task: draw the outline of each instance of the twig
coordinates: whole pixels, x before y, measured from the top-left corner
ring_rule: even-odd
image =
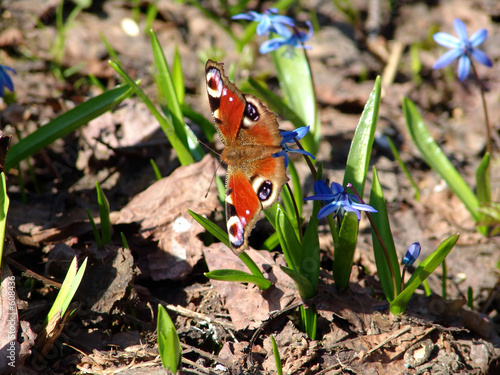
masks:
[[[47,285],[49,285],[55,288],[60,289],[61,289],[62,285],[62,284],[47,278],[43,276],[38,274],[35,272],[30,270],[26,267],[8,256],[7,256],[3,258],[6,262],[8,264],[23,272],[23,275],[27,277],[36,279]]]
[[[407,326],[381,342],[381,343],[376,346],[370,350],[366,353],[367,356],[381,348],[394,339],[398,337],[411,330],[411,326]]]
[[[217,373],[200,365],[195,362],[183,357],[182,360],[182,362],[189,365],[194,367],[200,371],[198,372],[193,369],[188,369],[182,368],[183,372],[191,372],[199,374],[217,374]]]
[[[281,310],[274,311],[270,312],[269,318],[256,330],[251,339],[248,346],[249,350],[248,357],[249,355],[248,361],[250,366],[248,367],[252,368],[254,363],[253,362],[253,354],[252,350],[254,343],[260,334],[269,324],[282,315],[287,313],[291,310],[293,310],[300,306],[304,305],[306,303],[303,299]]]
[[[216,362],[221,364],[227,368],[231,368],[231,365],[229,364],[224,360],[218,356],[202,350],[193,346],[180,342],[183,349],[189,350],[209,359],[212,361]]]
[[[382,80],[381,84],[382,88],[386,88],[391,85],[394,81],[397,72],[397,68],[403,52],[405,46],[400,40],[395,40],[392,45],[389,58],[387,63],[382,74]]]
[[[223,320],[213,318],[205,314],[199,313],[188,309],[178,305],[176,306],[168,304],[157,298],[153,297],[150,299],[154,302],[162,304],[165,308],[178,314],[184,316],[194,319],[205,321],[208,323],[213,323],[218,324],[229,330],[233,330],[235,329],[234,325],[230,322]]]

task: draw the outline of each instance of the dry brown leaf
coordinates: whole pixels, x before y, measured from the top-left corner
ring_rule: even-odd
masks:
[[[229,311],[231,319],[237,331],[248,328],[253,329],[258,327],[269,318],[270,312],[284,309],[299,298],[298,293],[292,279],[281,270],[279,266],[285,266],[284,255],[278,254],[275,261],[270,252],[264,251],[247,250],[248,254],[263,272],[265,277],[275,284],[267,290],[262,291],[252,284],[247,285],[233,282],[211,281],[212,284],[222,298],[224,305]],[[224,245],[219,243],[206,248],[204,252],[206,261],[210,271],[221,269],[234,269],[249,272],[241,260]]]
[[[169,176],[155,183],[146,190],[133,198],[120,212],[116,223],[120,224],[136,222],[141,226],[140,232],[143,238],[150,238],[158,242],[158,248],[149,253],[140,253],[146,260],[146,269],[142,269],[143,273],[148,274],[155,280],[162,280],[167,279],[180,280],[190,273],[193,266],[202,258],[203,244],[196,236],[205,230],[187,213],[189,209],[199,214],[209,216],[220,205],[217,199],[217,192],[215,184],[209,185],[215,172],[213,158],[208,155],[202,161],[188,166],[179,167]],[[208,197],[204,198],[209,186]]]
[[[97,249],[97,247],[89,248],[88,251],[94,254],[93,258],[95,258],[87,267],[84,277],[77,293],[84,298],[74,298],[79,300],[84,299],[90,310],[95,313],[100,314],[104,314],[109,313],[116,301],[121,300],[125,295],[127,289],[135,274],[134,261],[130,250],[125,248],[108,245],[101,249]]]

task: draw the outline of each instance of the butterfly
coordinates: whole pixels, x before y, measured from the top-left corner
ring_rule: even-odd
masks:
[[[278,198],[283,186],[288,180],[286,173],[284,157],[272,157],[282,149],[280,143],[282,139],[278,127],[276,115],[267,108],[259,99],[252,95],[242,93],[224,74],[223,64],[208,60],[205,68],[208,99],[214,121],[220,137],[225,147],[221,154],[221,159],[227,166],[226,183],[226,217],[229,240],[233,252],[237,255],[248,248],[248,238],[259,217],[261,211],[271,206]]]

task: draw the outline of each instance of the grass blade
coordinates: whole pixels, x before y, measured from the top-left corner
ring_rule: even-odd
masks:
[[[399,267],[399,263],[387,212],[386,203],[376,169],[373,167],[373,179],[370,200],[370,205],[376,209],[378,213],[371,215],[372,220],[376,227],[383,243],[381,244],[375,232],[372,227],[372,238],[375,258],[377,271],[385,295],[390,303],[400,292],[401,277]],[[387,259],[383,246],[384,244],[389,259]],[[392,268],[395,280],[393,280],[390,268]]]
[[[223,269],[221,270],[217,270],[205,273],[204,275],[208,278],[221,281],[225,281],[245,283],[250,283],[254,284],[262,290],[267,289],[272,286],[272,282],[264,278],[242,271],[230,269]]]
[[[364,187],[370,159],[378,117],[378,114],[380,105],[381,85],[380,77],[377,77],[374,87],[366,104],[362,113],[352,141],[349,153],[343,183],[345,187],[350,182],[359,195],[363,198]]]
[[[102,244],[111,244],[111,233],[110,208],[109,202],[104,194],[100,185],[97,181],[96,186],[98,201],[100,216],[100,223],[102,239]]]
[[[412,177],[408,169],[401,158],[397,149],[390,137],[386,137],[394,157],[396,160],[401,169],[406,176],[413,187],[415,191],[415,199],[420,202],[420,194],[418,186]]]
[[[354,253],[356,247],[359,225],[356,214],[352,213],[348,213],[344,216],[338,238],[338,242],[335,245],[333,267],[333,275],[336,285],[341,289],[347,289],[352,269]]]
[[[149,98],[121,67],[120,65],[113,61],[110,61],[109,64],[122,78],[132,89],[135,94],[144,102],[150,111],[157,120],[172,146],[175,150],[181,164],[186,165],[192,164],[195,160],[185,145],[178,136],[172,122],[168,119],[161,115],[155,106]]]
[[[56,140],[67,135],[93,119],[114,108],[125,99],[131,96],[133,90],[127,85],[122,85],[88,100],[51,121],[23,139],[16,144],[12,145],[7,155],[5,171],[17,165],[20,161],[42,149]]]
[[[272,342],[273,354],[275,361],[277,372],[278,375],[283,375],[282,366],[281,360],[278,348],[275,340],[273,335],[270,336]]]
[[[476,223],[479,218],[478,208],[479,204],[478,200],[470,188],[431,136],[420,115],[414,103],[407,98],[403,98],[403,109],[409,131],[413,141],[419,150],[426,163],[442,177],[453,192],[464,204],[471,214]]]
[[[486,153],[476,171],[476,184],[477,196],[480,203],[487,203],[491,202],[491,194],[490,171],[490,160],[491,158],[489,153]]]
[[[275,51],[271,52],[273,62],[276,68],[281,87],[285,100],[289,107],[293,108],[304,123],[311,126],[309,134],[301,141],[308,147],[308,151],[315,155],[318,150],[321,133],[320,123],[316,105],[316,99],[312,75],[306,53],[301,49],[294,49],[292,58],[285,52],[283,47]]]
[[[172,75],[173,85],[179,105],[181,106],[184,104],[185,96],[185,88],[183,76],[182,64],[180,55],[177,46],[176,46],[174,54],[173,66],[172,71],[173,71]]]
[[[158,304],[157,328],[158,340],[158,346],[159,352],[163,366],[175,374],[181,364],[182,354],[182,350],[179,338],[176,331],[175,326],[168,314],[162,305]]]
[[[84,273],[87,263],[87,257],[78,270],[77,259],[78,258],[74,257],[72,263],[71,263],[64,280],[61,288],[46,318],[45,323],[49,322],[55,314],[59,313],[60,317],[64,316],[64,315],[75,293],[78,288],[83,277]]]
[[[231,248],[228,237],[227,233],[214,223],[208,219],[188,209],[188,213],[201,225],[210,233],[220,241],[224,243],[228,248]]]
[[[417,268],[415,272],[407,283],[404,289],[390,304],[390,309],[393,314],[397,315],[405,312],[407,303],[417,288],[443,261],[455,245],[459,238],[459,234],[454,234],[442,242],[435,251],[428,256]]]
[[[103,248],[103,244],[96,224],[89,209],[86,210],[87,213],[94,237],[96,241],[97,245],[97,246],[99,249]]]

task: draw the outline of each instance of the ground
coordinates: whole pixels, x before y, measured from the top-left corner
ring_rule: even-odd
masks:
[[[16,371],[25,374],[48,373],[163,373],[155,340],[157,305],[163,303],[173,320],[182,343],[184,373],[211,374],[276,373],[270,336],[274,334],[286,374],[335,374],[339,373],[386,374],[494,374],[499,371],[500,345],[497,329],[500,298],[498,285],[499,237],[478,234],[468,211],[435,172],[426,165],[409,136],[401,106],[403,96],[414,101],[434,137],[469,185],[475,187],[475,171],[485,151],[484,115],[477,81],[471,77],[461,83],[456,77],[456,62],[447,70],[432,70],[432,64],[444,51],[431,40],[436,31],[453,32],[453,19],[461,18],[471,33],[485,27],[490,35],[481,47],[495,63],[491,69],[478,64],[478,74],[485,88],[491,126],[496,136],[500,123],[500,3],[495,0],[449,0],[393,2],[392,11],[387,2],[360,0],[348,2],[356,14],[352,19],[328,1],[295,1],[287,12],[302,25],[311,18],[316,28],[308,53],[315,83],[323,136],[316,158],[323,163],[325,176],[341,182],[350,142],[377,75],[382,75],[382,99],[372,163],[377,168],[384,191],[396,247],[401,258],[410,244],[418,240],[422,245],[422,260],[450,235],[460,233],[460,240],[446,259],[446,276],[440,267],[429,278],[431,297],[419,290],[401,317],[390,314],[377,276],[368,221],[363,217],[349,290],[338,290],[332,280],[333,245],[326,222],[320,221],[322,268],[318,295],[312,300],[301,300],[291,279],[278,268],[286,263],[280,250],[248,252],[275,285],[265,292],[251,285],[208,280],[203,273],[224,268],[245,269],[242,263],[226,246],[212,239],[189,215],[188,209],[216,220],[224,228],[217,188],[211,181],[219,162],[207,149],[222,150],[220,140],[206,146],[208,155],[196,164],[182,167],[157,121],[138,97],[134,97],[28,158],[6,174],[10,202],[2,274],[2,312],[8,309],[10,277],[14,275],[19,320],[16,351]],[[208,56],[234,68],[237,86],[248,77],[259,77],[280,96],[276,73],[269,56],[257,53],[263,37],[256,37],[240,54],[228,34],[200,9],[208,10],[240,36],[244,22],[231,22],[220,1],[158,1],[156,18],[149,24],[146,17],[152,1],[96,1],[67,24],[64,54],[59,62],[54,50],[57,38],[56,15],[59,1],[15,0],[1,3],[0,64],[15,68],[14,94],[8,92],[0,108],[0,121],[4,135],[13,135],[12,145],[65,112],[122,81],[107,61],[113,58],[104,41],[115,51],[123,69],[158,103],[148,25],[154,30],[170,64],[177,48],[182,61],[187,104],[206,118],[211,118],[205,86],[204,67]],[[51,327],[43,323],[73,257],[89,259],[84,278],[70,308],[74,313]],[[99,220],[95,181],[99,181],[110,204],[113,229],[112,244],[98,249],[86,211]],[[317,338],[311,341],[301,330],[298,306],[315,306],[319,314]],[[420,199],[388,149],[382,135],[391,136],[419,189]],[[493,200],[498,200],[499,182],[497,135],[493,143],[492,178]],[[294,158],[306,195],[311,195],[313,182],[303,161]],[[259,248],[259,239],[268,235],[269,228],[263,220],[254,228],[252,244]],[[140,32],[135,36],[125,30],[124,19],[136,20]],[[273,3],[252,1],[246,9],[262,11]],[[196,120],[187,120],[194,133],[207,143]],[[164,178],[157,182],[149,160],[153,158]],[[8,353],[10,342],[2,335],[0,353]],[[8,330],[7,314],[0,315],[0,331]],[[65,21],[74,8],[73,2],[64,5]],[[473,309],[465,305],[469,287],[473,297]],[[290,129],[292,124],[280,118],[280,127]],[[126,237],[130,250],[123,247],[120,232]],[[0,373],[10,369],[0,358]],[[445,276],[447,296],[441,295]],[[415,70],[415,52],[421,67]],[[306,205],[305,218],[312,209]]]

